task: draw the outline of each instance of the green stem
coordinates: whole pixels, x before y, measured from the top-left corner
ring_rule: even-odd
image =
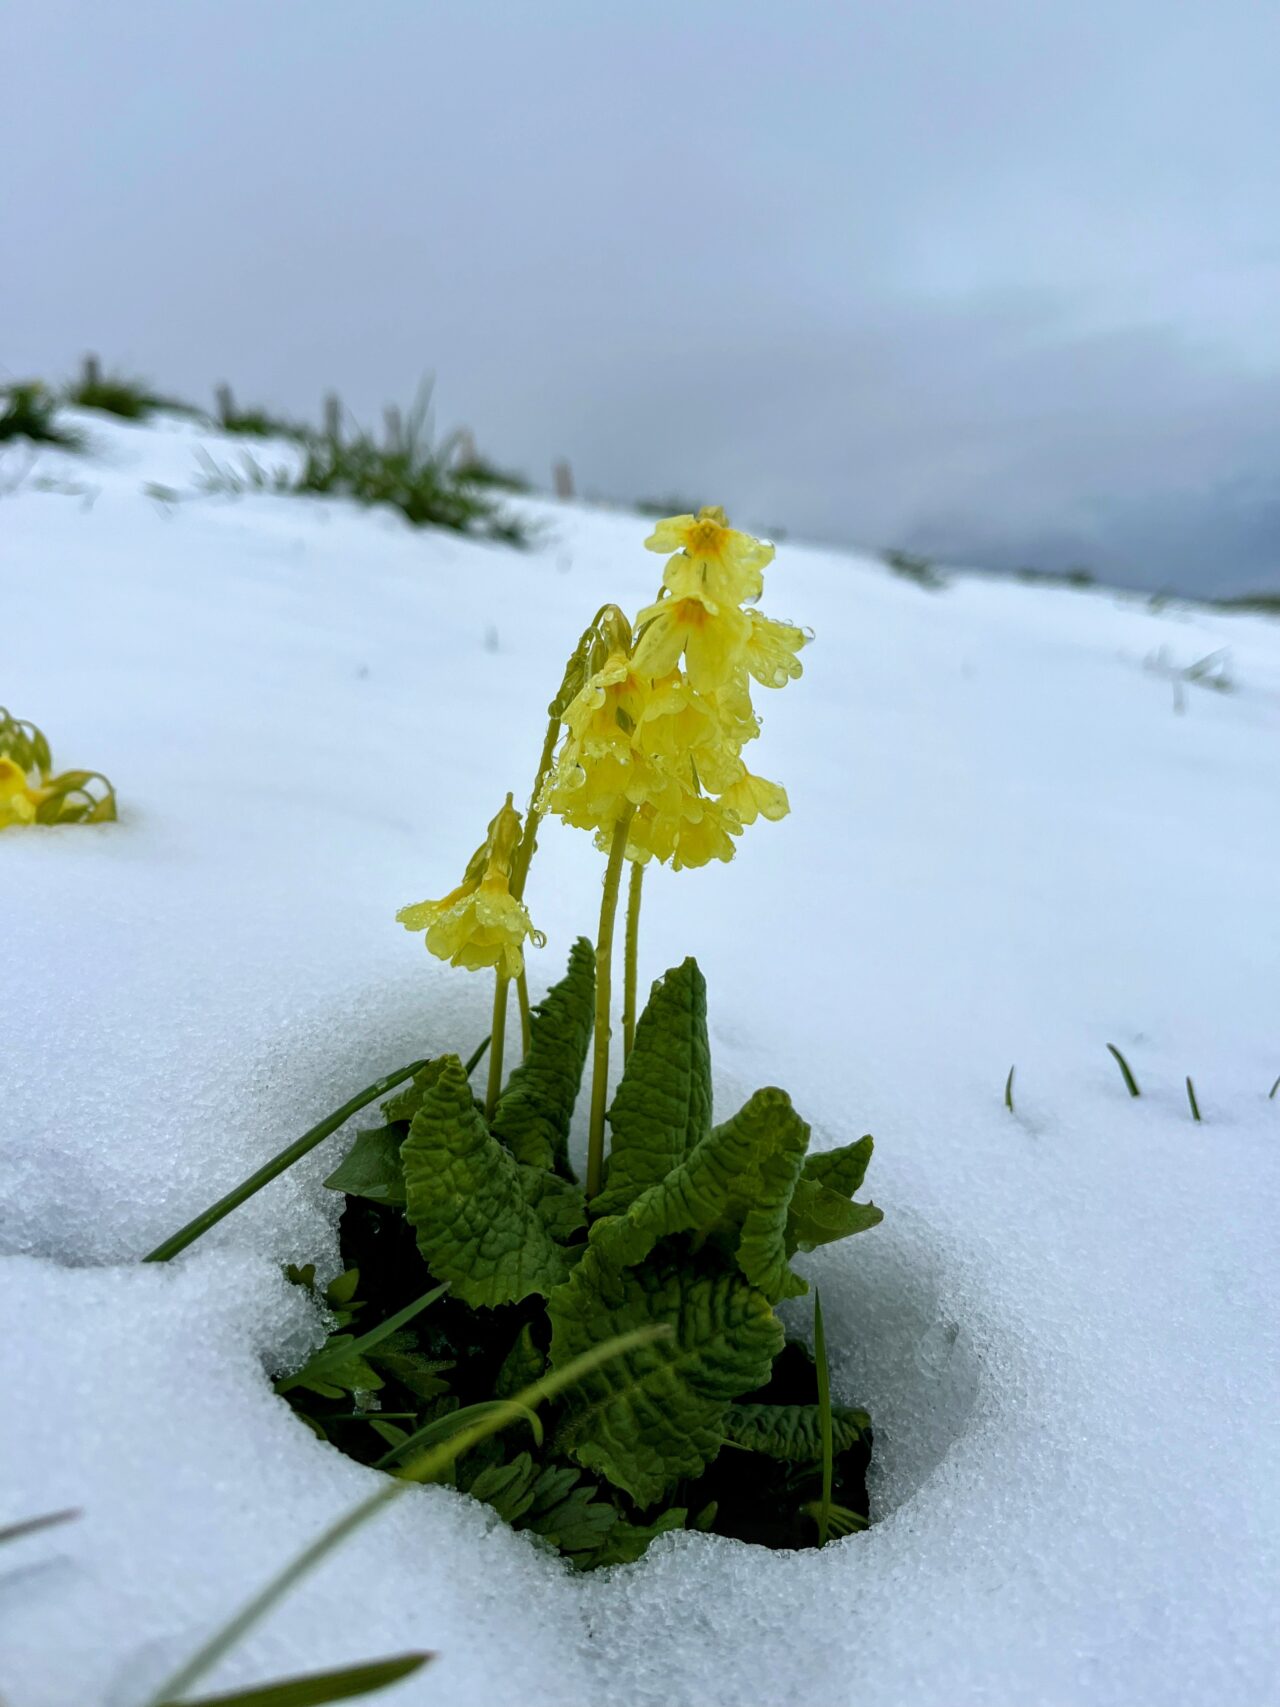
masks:
[[[629,1057],[634,1041],[636,1017],[638,939],[644,865],[638,861],[633,861],[630,874],[625,937],[623,1033],[623,1047],[624,1061]]]
[[[426,1064],[425,1057],[375,1081],[269,1161],[235,1188],[146,1255],[143,1260],[150,1262],[167,1261],[179,1253],[338,1129],[356,1112],[412,1076]]]
[[[521,1028],[522,1058],[528,1056],[531,1045],[531,1014],[525,969],[522,962],[521,969],[516,981],[518,1004]]]
[[[551,768],[561,729],[561,718],[554,711],[550,718],[542,749],[520,840],[514,853],[508,891],[517,901],[522,900],[533,855],[536,850],[536,838],[542,815],[538,803]],[[516,980],[521,1026],[522,1055],[527,1057],[531,1044],[531,1024],[526,972],[523,963]]]
[[[605,1111],[607,1098],[610,1032],[612,950],[616,911],[626,847],[633,808],[627,806],[615,827],[604,881],[596,953],[595,1014],[592,1089],[587,1161],[586,1196],[589,1200],[599,1191],[603,1179]]]
[[[821,1447],[822,1451],[822,1494],[818,1517],[818,1546],[826,1546],[829,1535],[833,1487],[833,1423],[831,1405],[830,1376],[819,1290],[815,1289],[814,1329],[815,1335],[814,1355],[817,1377]]]
[[[500,970],[496,972],[494,1005],[492,1020],[488,1077],[485,1104],[485,1115],[487,1120],[491,1120],[501,1093],[509,978]]]

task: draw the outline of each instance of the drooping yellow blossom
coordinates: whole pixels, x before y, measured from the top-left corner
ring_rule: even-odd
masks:
[[[397,912],[396,919],[411,931],[425,930],[427,950],[453,965],[473,969],[495,967],[506,977],[515,978],[523,968],[523,945],[526,937],[541,947],[545,939],[533,926],[524,905],[510,894],[511,863],[520,838],[521,820],[509,793],[503,806],[490,823],[486,840],[469,861],[461,884],[442,899],[410,905]]]
[[[716,602],[704,591],[692,591],[683,597],[665,596],[639,612],[635,623],[640,635],[634,658],[636,672],[654,678],[668,675],[684,656],[689,681],[699,691],[713,691],[729,680],[744,660],[751,633],[747,613],[734,604]]]
[[[785,789],[748,771],[741,750],[761,732],[751,699],[751,681],[778,688],[803,672],[797,654],[810,636],[743,605],[762,593],[762,570],[773,559],[773,546],[731,528],[722,509],[661,520],[646,543],[654,551],[671,552],[659,598],[637,614],[634,645],[615,638],[606,661],[596,668],[561,716],[568,730],[541,799],[572,825],[593,831],[607,850],[619,819],[631,812],[626,852],[635,861],[657,859],[678,869],[733,857],[733,839],[758,818],[779,819],[789,810]]]
[[[745,662],[750,675],[764,686],[778,688],[802,675],[803,667],[796,653],[808,642],[809,636],[802,630],[790,624],[770,619],[753,610],[742,613],[748,625],[748,635],[745,647]]]
[[[38,806],[44,797],[43,791],[29,786],[26,772],[11,758],[0,757],[0,829],[17,824],[28,824],[35,821]]]
[[[751,773],[743,767],[742,774],[720,794],[719,805],[739,820],[742,825],[750,825],[760,816],[773,821],[778,821],[789,813],[789,803],[785,789],[779,785]]]

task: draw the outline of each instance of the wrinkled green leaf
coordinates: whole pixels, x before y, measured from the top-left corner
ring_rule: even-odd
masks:
[[[522,1164],[554,1171],[568,1180],[573,1178],[568,1159],[568,1139],[571,1119],[592,1035],[594,1012],[595,955],[590,941],[580,937],[571,949],[567,974],[532,1012],[529,1054],[511,1075],[494,1112],[492,1130]]]
[[[645,1507],[657,1501],[680,1477],[697,1474],[721,1449],[726,1409],[735,1398],[764,1384],[785,1336],[767,1298],[734,1271],[704,1260],[697,1268],[656,1262],[620,1272],[589,1249],[568,1283],[554,1291],[547,1306],[553,1329],[550,1358],[553,1370],[619,1332],[662,1323],[673,1328],[673,1340],[641,1346],[585,1377],[566,1398],[556,1442],[587,1468],[598,1471]]]
[[[528,1199],[526,1182],[537,1170],[522,1170],[509,1151],[492,1137],[475,1106],[463,1067],[456,1056],[447,1056],[434,1083],[427,1087],[401,1150],[406,1190],[406,1215],[415,1230],[420,1251],[432,1272],[451,1283],[454,1296],[475,1307],[518,1302],[532,1293],[545,1294],[565,1279],[570,1265],[536,1206]]]
[[[730,1405],[725,1422],[725,1437],[737,1445],[783,1461],[817,1463],[822,1455],[819,1405],[772,1405],[763,1402]],[[870,1419],[865,1411],[832,1405],[833,1449],[838,1455],[858,1442],[870,1430]]]
[[[552,1237],[561,1243],[567,1242],[586,1225],[587,1212],[584,1193],[581,1187],[543,1169],[519,1165],[519,1176],[524,1193],[529,1203],[536,1208]]]
[[[592,1215],[613,1215],[625,1210],[641,1193],[663,1181],[710,1131],[712,1104],[705,982],[692,957],[656,982],[637,1026],[634,1044],[609,1114],[612,1139],[605,1184],[592,1206]]]
[[[403,1207],[406,1200],[400,1153],[403,1127],[385,1126],[377,1129],[366,1129],[357,1132],[354,1144],[344,1159],[324,1183],[327,1188],[392,1206]]]
[[[792,1197],[786,1232],[787,1248],[790,1254],[797,1250],[810,1251],[823,1244],[839,1240],[870,1228],[883,1220],[883,1212],[872,1203],[850,1202],[846,1197],[811,1179],[801,1178]]]
[[[409,1082],[403,1085],[382,1104],[382,1111],[388,1126],[400,1121],[409,1122],[417,1112],[427,1091],[438,1079],[446,1057],[435,1057],[426,1061]]]
[[[802,1168],[809,1132],[784,1091],[770,1087],[756,1092],[731,1120],[714,1129],[661,1181],[634,1199],[624,1215],[596,1222],[591,1244],[601,1257],[621,1267],[640,1263],[661,1239],[686,1231],[715,1237],[733,1256],[744,1275],[773,1301],[805,1292],[807,1284],[789,1271],[786,1239],[788,1208]]]
[[[826,1151],[813,1153],[806,1158],[802,1177],[822,1185],[849,1199],[861,1188],[873,1152],[874,1142],[870,1134],[855,1142]]]

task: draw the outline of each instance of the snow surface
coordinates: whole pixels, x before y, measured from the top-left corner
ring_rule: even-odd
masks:
[[[788,785],[794,815],[748,832],[731,867],[650,878],[642,950],[647,976],[695,952],[708,978],[721,1110],[761,1082],[786,1085],[824,1143],[877,1134],[870,1184],[884,1226],[809,1262],[822,1287],[842,1397],[869,1406],[877,1428],[873,1530],[818,1552],[774,1554],[699,1534],[665,1538],[639,1566],[582,1580],[449,1490],[415,1490],[326,1564],[223,1665],[220,1686],[426,1645],[442,1660],[380,1699],[394,1703],[825,1707],[826,1703],[1251,1703],[1280,1701],[1277,1243],[1280,903],[1280,627],[1261,619],[969,577],[932,596],[863,559],[786,543],[768,579],[764,608],[817,630],[802,681],[765,700],[756,768]],[[372,1487],[374,1475],[308,1435],[265,1380],[318,1332],[278,1264],[334,1257],[333,1205],[319,1183],[342,1151],[337,1137],[168,1268],[134,1259],[376,1074],[441,1046],[468,1050],[487,1030],[488,984],[438,967],[393,921],[396,907],[450,888],[507,787],[524,796],[565,652],[605,597],[637,608],[659,573],[635,515],[529,501],[544,543],[528,555],[425,530],[342,503],[263,496],[165,504],[143,486],[192,487],[198,444],[231,461],[244,447],[174,420],[139,429],[87,415],[95,457],[6,455],[0,473],[5,655],[0,700],[48,729],[57,759],[110,773],[124,807],[119,826],[4,833],[3,1029],[0,1522],[75,1504],[83,1519],[8,1547],[0,1564],[0,1689],[9,1707],[128,1707],[330,1519]],[[550,946],[531,971],[544,984],[594,917],[601,864],[588,838],[550,825],[528,893]],[[1187,688],[1181,716],[1150,656],[1187,664],[1226,645],[1236,692]],[[1144,1091],[1129,1099],[1105,1043],[1125,1049]],[[1185,1074],[1194,1075],[1205,1123],[1190,1122]],[[1006,1071],[1016,1062],[1015,1115],[1002,1106]]]

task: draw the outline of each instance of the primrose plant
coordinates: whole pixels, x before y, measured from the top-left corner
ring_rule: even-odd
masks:
[[[636,1018],[637,957],[643,872],[655,861],[678,870],[730,859],[746,826],[788,813],[785,790],[749,770],[742,753],[759,734],[752,684],[776,690],[800,675],[805,632],[756,610],[773,547],[730,527],[721,509],[662,520],[646,544],[667,557],[659,597],[631,620],[607,604],[580,637],[555,698],[528,809],[522,819],[509,793],[453,892],[403,909],[399,920],[454,966],[494,973],[495,999],[483,1100],[457,1054],[426,1060],[383,1106],[383,1125],[363,1132],[327,1184],[346,1195],[340,1231],[346,1271],[327,1293],[339,1328],[310,1364],[278,1384],[314,1429],[362,1460],[395,1471],[434,1439],[621,1334],[666,1329],[585,1375],[522,1433],[489,1438],[454,1462],[452,1480],[583,1567],[636,1559],[658,1533],[689,1526],[790,1548],[863,1527],[871,1433],[865,1411],[830,1404],[824,1362],[786,1332],[776,1307],[808,1290],[791,1265],[795,1254],[867,1229],[882,1218],[874,1204],[854,1202],[873,1150],[870,1136],[809,1156],[809,1129],[780,1088],[759,1089],[731,1118],[713,1125],[705,982],[692,958],[660,977]],[[533,1008],[525,983],[525,944],[543,944],[524,901],[539,824],[548,812],[593,834],[606,860],[596,943],[576,942],[564,978]],[[608,1100],[614,924],[627,866],[622,1081]],[[591,1084],[585,1179],[579,1183],[570,1157],[570,1119],[589,1058]],[[521,1060],[506,1076],[508,994],[516,984]],[[357,1315],[384,1325],[362,1335]]]
[[[48,740],[41,730],[28,720],[15,718],[4,707],[0,707],[0,829],[16,826],[114,822],[117,816],[115,793],[108,779],[99,772],[84,770],[55,771]]]

